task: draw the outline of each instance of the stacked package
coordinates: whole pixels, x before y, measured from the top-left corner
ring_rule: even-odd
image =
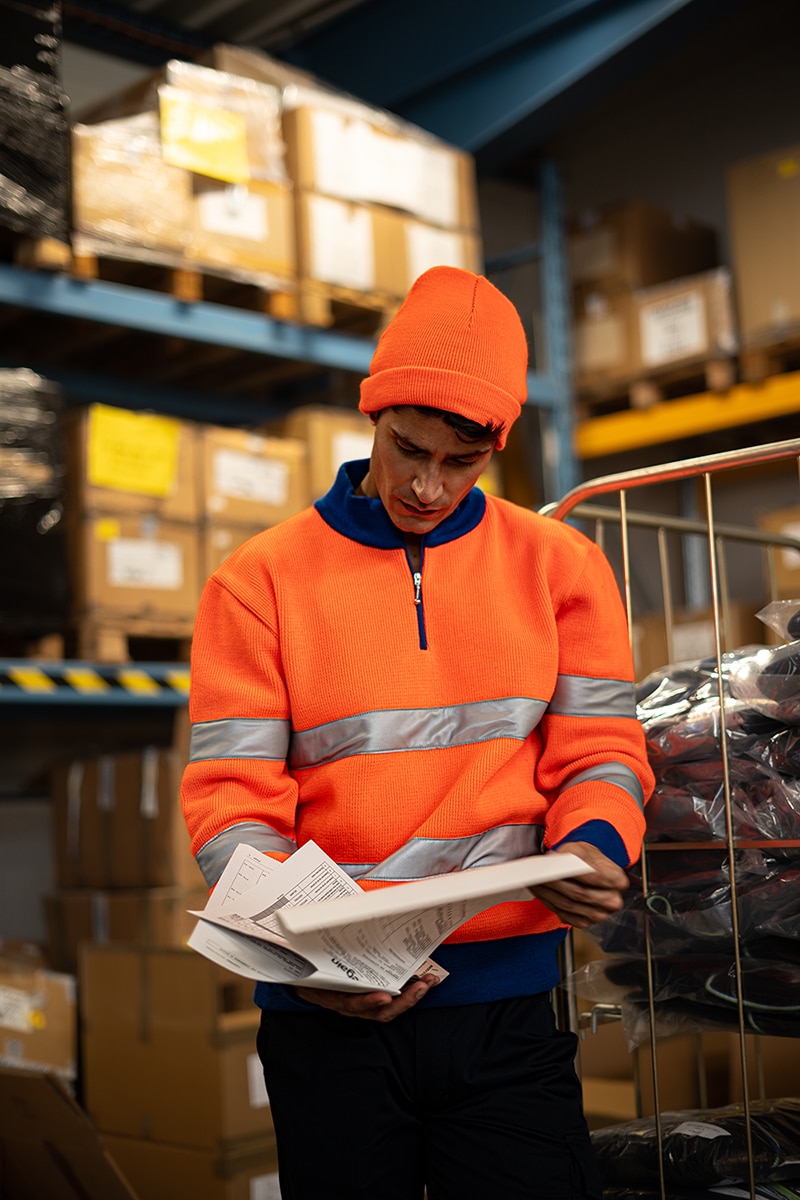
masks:
[[[60,86],[59,57],[61,38],[60,6],[23,0],[0,0],[0,24],[4,32],[0,41],[0,226],[33,237],[49,236],[64,240],[68,234],[69,126],[65,99]]]
[[[24,369],[0,369],[0,535],[3,547],[3,567],[0,585],[0,630],[5,634],[36,638],[64,631],[68,619],[69,597],[68,573],[63,521],[65,476],[62,418],[63,401],[59,388],[28,369]]]
[[[108,250],[114,242],[195,265],[244,273],[245,279],[296,282],[305,295],[304,319],[324,324],[322,313],[315,313],[312,294],[336,289],[389,302],[402,298],[415,278],[430,266],[443,263],[480,271],[482,260],[473,157],[394,116],[336,91],[315,78],[260,53],[221,45],[208,52],[202,65],[173,61],[142,83],[93,107],[73,129],[74,217],[80,245]]]
[[[143,83],[100,104],[73,127],[73,214],[77,249],[113,255],[115,247],[124,247],[128,256],[149,260],[159,253],[165,262],[220,269],[244,280],[280,285],[293,277],[295,269],[292,200],[285,169],[280,122],[280,93],[276,87],[174,59]]]
[[[730,272],[717,266],[716,236],[712,230],[694,221],[681,221],[651,205],[633,202],[590,211],[574,221],[568,238],[573,296],[576,384],[578,392],[601,399],[637,381],[719,362],[727,367],[737,345]]]

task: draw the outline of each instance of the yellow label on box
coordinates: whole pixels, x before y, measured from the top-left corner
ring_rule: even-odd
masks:
[[[95,539],[100,542],[108,542],[116,540],[120,535],[121,529],[119,521],[113,518],[103,518],[98,520],[94,524],[94,531]]]
[[[180,422],[175,419],[147,413],[136,413],[98,404],[90,408],[87,443],[87,482],[91,485],[156,497],[165,497],[173,491],[176,482],[180,429]]]
[[[159,90],[162,155],[166,163],[231,183],[247,183],[250,179],[250,169],[247,151],[245,118],[243,114],[213,106],[177,89],[163,87]]]

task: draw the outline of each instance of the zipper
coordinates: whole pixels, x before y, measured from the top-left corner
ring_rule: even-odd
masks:
[[[425,626],[422,592],[422,567],[424,551],[421,546],[420,555],[420,569],[415,571],[407,552],[408,561],[411,569],[414,591],[414,602],[416,611],[419,641],[419,647],[423,650],[427,650],[427,640]]]

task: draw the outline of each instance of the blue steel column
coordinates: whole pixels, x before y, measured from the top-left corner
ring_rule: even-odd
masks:
[[[542,267],[542,282],[547,363],[547,371],[554,389],[554,403],[543,412],[543,458],[545,502],[549,502],[563,495],[580,481],[574,446],[575,402],[574,394],[571,308],[560,178],[556,167],[549,159],[540,163],[540,183]]]

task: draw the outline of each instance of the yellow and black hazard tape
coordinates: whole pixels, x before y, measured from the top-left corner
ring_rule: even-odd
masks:
[[[189,686],[189,664],[148,663],[100,664],[77,661],[42,662],[28,659],[0,660],[0,703],[25,701],[115,704],[150,704],[181,705],[187,701]]]

